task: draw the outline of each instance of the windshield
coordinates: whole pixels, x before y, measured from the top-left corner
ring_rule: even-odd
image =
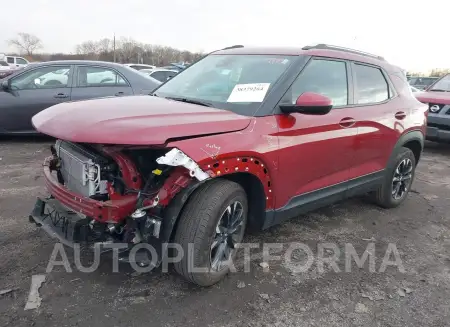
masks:
[[[411,78],[409,82],[411,86],[412,85],[423,86],[428,86],[430,85],[437,80],[437,78],[429,77],[418,77],[416,78]]]
[[[450,92],[450,74],[445,76],[437,82],[431,87],[429,91],[441,91]]]
[[[209,55],[172,78],[155,91],[155,95],[160,97],[179,98],[206,102],[217,108],[229,110],[243,115],[252,116],[259,107],[274,84],[288,68],[295,56],[263,55]]]

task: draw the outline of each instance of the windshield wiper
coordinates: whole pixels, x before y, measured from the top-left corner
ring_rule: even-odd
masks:
[[[191,99],[178,97],[164,97],[167,99],[188,103],[204,106],[209,107],[213,107],[213,105],[207,102],[202,101],[198,100]]]
[[[431,89],[428,91],[441,92],[449,92],[449,91],[441,89]]]

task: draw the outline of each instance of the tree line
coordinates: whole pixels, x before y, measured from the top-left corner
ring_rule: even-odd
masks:
[[[16,37],[8,41],[9,45],[14,46],[20,55],[26,56],[29,60],[36,61],[67,60],[90,60],[113,61],[121,63],[140,63],[158,66],[163,66],[175,62],[194,62],[205,54],[198,52],[193,52],[180,50],[172,47],[142,43],[128,37],[123,37],[116,39],[105,38],[98,40],[89,40],[75,46],[75,53],[70,54],[64,53],[55,53],[51,54],[37,51],[44,49],[44,45],[41,39],[34,35],[27,33],[18,33]]]
[[[18,33],[16,37],[8,41],[9,45],[14,46],[19,53],[26,56],[29,60],[40,61],[63,60],[92,60],[113,61],[123,63],[140,63],[158,66],[163,66],[173,62],[192,62],[197,60],[205,54],[198,52],[183,51],[172,47],[142,43],[132,38],[122,37],[118,39],[105,38],[98,40],[89,40],[75,46],[75,54],[57,53],[37,53],[38,50],[42,50],[44,47],[42,40],[38,37],[32,34],[26,33]],[[410,71],[406,72],[408,76],[422,76],[439,77],[450,73],[450,69],[440,69],[436,68],[427,73]]]
[[[431,77],[441,77],[450,73],[450,69],[445,69],[435,68],[430,71],[431,72],[426,73],[420,72],[408,71],[407,74],[409,76]]]

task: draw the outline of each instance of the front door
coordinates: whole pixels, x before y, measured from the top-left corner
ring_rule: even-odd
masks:
[[[40,111],[52,106],[63,102],[70,101],[71,97],[71,65],[48,65],[25,71],[21,74],[13,77],[9,80],[9,88],[0,92],[0,129],[9,132],[26,132],[34,130],[31,122],[31,118]]]
[[[75,75],[75,84],[72,93],[72,100],[81,100],[115,96],[122,96],[133,95],[133,91],[130,84],[122,75],[112,68],[99,66],[81,65],[77,67],[77,71]]]
[[[312,58],[292,85],[280,103],[286,103],[293,104],[300,95],[305,92],[315,92],[329,97],[333,103],[333,108],[330,113],[321,116],[300,114],[277,115],[279,145],[280,149],[279,160],[279,169],[280,175],[276,187],[276,207],[280,210],[287,209],[311,202],[318,202],[325,200],[343,198],[346,191],[346,185],[345,181],[349,180],[349,171],[354,159],[352,150],[357,134],[353,115],[354,109],[349,106],[351,99],[352,85],[349,79],[350,63],[341,60]]]

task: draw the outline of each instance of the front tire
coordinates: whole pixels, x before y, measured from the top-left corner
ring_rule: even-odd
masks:
[[[174,241],[182,247],[184,254],[181,261],[174,263],[175,270],[189,281],[200,286],[210,286],[222,280],[230,269],[230,264],[235,257],[236,253],[235,245],[242,241],[247,221],[248,205],[247,196],[243,188],[237,183],[223,179],[218,179],[207,183],[194,192],[183,210],[175,235]],[[204,271],[198,272],[198,267]]]
[[[393,208],[399,206],[406,198],[411,188],[415,176],[416,160],[413,152],[408,148],[402,147],[395,156],[387,168],[386,175],[383,183],[378,190],[374,192],[373,199],[375,203],[384,208]]]

